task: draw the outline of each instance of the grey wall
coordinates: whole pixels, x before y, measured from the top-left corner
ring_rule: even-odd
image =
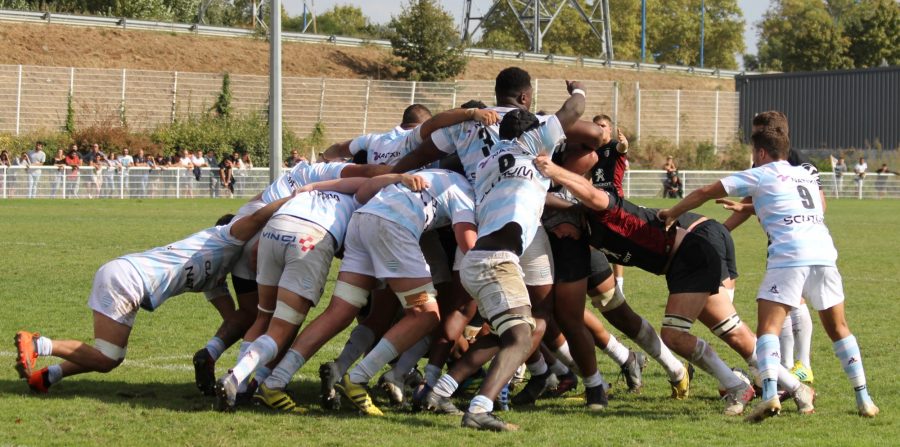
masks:
[[[740,96],[739,106],[740,126],[746,142],[750,134],[751,120],[757,113],[768,110],[780,110],[788,115],[792,145],[795,149],[819,149],[872,148],[878,140],[884,149],[900,149],[900,67],[888,67],[871,69],[760,75],[741,75],[736,77],[736,90]]]

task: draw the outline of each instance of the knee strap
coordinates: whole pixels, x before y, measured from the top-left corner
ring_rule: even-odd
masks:
[[[262,307],[259,305],[257,305],[257,308],[259,312],[267,314],[272,314],[276,311],[271,309],[266,309]]]
[[[120,347],[102,339],[95,339],[94,347],[103,355],[117,362],[125,358],[127,350],[126,348]]]
[[[591,301],[595,308],[597,308],[601,313],[611,311],[621,306],[625,301],[625,297],[618,286],[613,288],[600,294],[595,296],[591,296]]]
[[[662,327],[684,332],[690,332],[693,322],[693,321],[687,318],[678,315],[672,314],[666,314],[662,321]]]
[[[536,328],[536,324],[534,318],[525,315],[517,314],[505,314],[498,317],[491,322],[491,330],[500,337],[505,332],[513,327],[523,324],[529,325],[532,331]]]
[[[306,317],[306,314],[300,313],[282,301],[278,301],[276,304],[276,308],[274,312],[273,317],[287,322],[295,326],[301,326]]]
[[[711,330],[717,337],[722,337],[726,335],[732,331],[740,326],[742,321],[736,313],[721,321],[712,327]]]
[[[436,290],[431,282],[430,282],[422,286],[407,291],[397,292],[397,295],[400,299],[404,309],[426,304],[431,302],[435,302]]]
[[[361,308],[366,305],[368,301],[369,291],[343,281],[336,281],[332,296],[337,297],[350,304],[358,308]]]

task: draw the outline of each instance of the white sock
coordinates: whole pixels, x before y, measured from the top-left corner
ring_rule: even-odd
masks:
[[[590,388],[595,387],[602,384],[605,388],[607,385],[602,375],[599,370],[592,375],[583,379],[584,385],[586,388]]]
[[[559,360],[554,358],[552,363],[549,366],[549,368],[555,375],[560,376],[570,373],[570,369]]]
[[[224,341],[219,338],[214,336],[210,339],[206,345],[206,349],[209,353],[213,360],[217,360],[225,350],[226,348]]]
[[[844,371],[855,391],[857,403],[859,405],[865,402],[872,402],[871,398],[868,393],[866,379],[860,350],[856,338],[852,334],[833,343],[833,349],[835,354],[839,359]]]
[[[399,355],[394,345],[386,338],[382,338],[379,342],[349,374],[350,380],[352,383],[363,384],[368,383],[381,368]]]
[[[546,362],[542,355],[538,360],[530,364],[525,365],[532,376],[539,376],[545,374],[548,370],[548,366]]]
[[[48,367],[48,380],[51,385],[57,383],[61,381],[63,377],[63,372],[61,367],[59,364],[55,364]]]
[[[730,389],[739,386],[743,383],[722,360],[705,340],[698,338],[690,360],[693,364],[716,378],[724,389]]]
[[[415,368],[418,362],[428,351],[431,345],[431,337],[425,336],[414,345],[408,349],[401,355],[392,369],[394,377],[402,380],[402,378],[414,368]]]
[[[269,376],[264,380],[264,384],[270,389],[284,389],[290,381],[292,377],[306,362],[305,358],[296,350],[290,349]]]
[[[493,401],[487,397],[483,395],[476,395],[472,400],[469,407],[468,412],[473,414],[482,413],[490,413],[493,409]]]
[[[794,348],[796,357],[806,368],[811,369],[810,358],[811,341],[813,329],[813,325],[809,309],[805,303],[800,306],[791,310],[790,314],[793,325],[794,337],[795,343]]]
[[[616,287],[618,287],[620,291],[624,294],[624,277],[620,276],[616,276],[618,277],[615,277]]]
[[[425,368],[425,376],[426,384],[434,389],[434,387],[440,377],[442,372],[442,368],[438,366],[428,363]]]
[[[642,318],[642,324],[637,336],[634,339],[635,343],[661,365],[668,376],[670,381],[678,381],[682,380],[685,369],[683,365],[664,344],[650,323],[646,320]]]
[[[570,351],[569,345],[567,341],[555,350],[551,351],[554,356],[555,357],[571,370],[575,371],[579,370]]]
[[[278,347],[275,341],[267,335],[263,335],[255,340],[248,349],[246,353],[232,370],[232,375],[236,378],[238,383],[242,383],[256,370],[258,365],[264,365],[271,361],[277,355]]]
[[[785,319],[779,336],[781,359],[781,364],[787,368],[792,368],[794,363],[794,352],[795,342],[791,315],[789,312]]]
[[[42,336],[34,340],[35,347],[36,353],[40,356],[48,356],[52,355],[52,340],[46,337]]]
[[[339,356],[335,361],[338,365],[339,373],[342,376],[357,359],[358,359],[371,347],[375,340],[374,332],[366,326],[362,325],[357,325],[351,332],[350,336]]]
[[[433,390],[438,396],[445,397],[450,397],[457,389],[459,385],[449,374],[445,374],[439,378]]]
[[[603,350],[616,364],[620,366],[624,365],[628,358],[630,352],[629,349],[619,342],[614,335],[610,334],[609,340],[606,346]]]

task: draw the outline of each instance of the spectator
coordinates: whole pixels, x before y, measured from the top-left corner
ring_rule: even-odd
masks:
[[[206,156],[204,156],[205,166],[209,168],[209,179],[210,197],[217,197],[220,184],[219,172],[218,171],[219,165],[216,154],[213,150],[208,150]]]
[[[229,191],[229,198],[233,198],[235,181],[233,175],[233,167],[230,159],[226,158],[219,167],[218,173],[220,187]]]
[[[17,166],[21,168],[19,171],[13,170],[10,179],[11,188],[10,196],[14,196],[18,183],[17,178],[22,179],[18,172],[24,173],[25,177],[30,177],[30,170],[31,166],[28,154],[23,152],[13,160],[13,166]]]
[[[199,177],[194,172],[194,166],[191,160],[193,155],[186,149],[184,149],[178,161],[177,166],[183,168],[180,186],[185,190],[187,197],[192,198],[193,196],[193,188],[191,180],[193,175],[199,181]],[[173,165],[175,164],[173,159]]]
[[[877,176],[875,186],[878,198],[883,198],[885,194],[887,187],[888,176],[893,175],[886,164],[882,164],[882,165],[876,172]]]
[[[105,159],[106,179],[103,186],[105,186],[104,197],[116,197],[118,188],[120,184],[121,166],[117,153],[113,152]]]
[[[241,178],[236,183],[237,193],[240,195],[248,183],[253,166],[252,160],[248,152],[243,154],[234,153],[238,156],[238,162],[233,164],[237,169],[237,177]]]
[[[140,187],[140,194],[136,195],[139,197],[147,197],[147,191],[149,179],[149,170],[145,169],[139,169],[134,173],[136,177],[131,177],[133,184],[138,182],[137,179],[139,179]],[[143,149],[139,149],[132,159],[131,168],[144,168],[148,167],[147,157],[146,156]],[[130,190],[135,190],[130,187]]]
[[[98,198],[101,196],[103,181],[103,174],[107,165],[105,156],[101,153],[96,153],[92,151],[90,165],[93,170],[92,173],[91,191],[89,193],[89,198]]]
[[[57,167],[57,170],[55,174],[51,197],[55,197],[60,190],[65,181],[66,169],[66,157],[63,149],[58,149],[53,159],[53,165]]]
[[[2,150],[0,153],[0,184],[6,183],[9,170],[9,168],[12,164],[7,150]]]
[[[82,164],[82,160],[79,153],[77,144],[72,144],[70,150],[65,159],[66,164],[70,169],[67,178],[67,186],[69,189],[67,196],[73,198],[78,198],[79,185],[80,179],[80,167]]]
[[[220,166],[219,165],[216,154],[213,150],[208,150],[206,155],[205,158],[207,166],[211,168],[217,168]]]
[[[298,150],[294,149],[290,152],[290,156],[285,163],[285,167],[289,168],[293,168],[296,164],[306,159],[300,156]]]
[[[35,145],[35,148],[27,153],[29,165],[35,167],[29,170],[28,179],[28,197],[33,198],[37,196],[38,184],[42,171],[39,167],[46,163],[46,155],[43,150],[44,146],[43,142],[38,141]]]
[[[190,160],[193,165],[193,174],[196,181],[200,181],[202,174],[203,168],[210,166],[207,162],[202,150],[197,150],[195,154],[190,157]]]
[[[840,192],[842,191],[843,183],[843,174],[847,172],[847,167],[843,156],[839,156],[836,162],[833,167],[833,171],[835,184],[835,193],[836,197],[840,197]]]
[[[82,158],[83,163],[86,165],[91,165],[96,157],[103,156],[105,159],[105,153],[100,150],[100,145],[96,143],[93,143],[90,151],[85,154]]]
[[[664,164],[663,168],[666,172],[666,178],[670,178],[677,175],[677,166],[674,161],[673,156],[669,155],[666,160]]]
[[[664,198],[683,198],[683,185],[680,180],[680,177],[676,174],[664,180]]]

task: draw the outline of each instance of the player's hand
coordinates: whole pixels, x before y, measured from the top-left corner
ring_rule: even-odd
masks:
[[[473,120],[488,126],[493,125],[499,122],[500,120],[499,114],[495,110],[481,109],[475,109],[474,111]]]
[[[749,211],[747,208],[747,204],[739,202],[724,198],[715,199],[715,203],[723,205],[723,208],[737,213],[745,213]]]
[[[550,156],[545,153],[543,153],[535,159],[534,164],[539,171],[546,177],[551,178],[558,173],[561,168],[553,162]]]
[[[662,209],[657,212],[657,217],[665,222],[665,228],[668,229],[675,223],[678,216],[671,213],[670,209]]]
[[[299,188],[295,189],[293,195],[296,195],[302,193],[308,192],[314,190],[314,183],[309,183],[304,185]]]
[[[566,238],[579,239],[581,236],[581,230],[572,224],[570,223],[562,223],[549,230],[558,238]]]
[[[413,191],[420,191],[431,186],[423,177],[417,175],[409,174],[402,174],[401,179],[401,183],[408,188]]]
[[[623,133],[622,132],[620,128],[617,128],[617,135],[618,145],[624,150],[620,150],[620,152],[624,152],[628,149],[629,145],[629,143],[627,139]]]
[[[586,89],[582,81],[573,81],[565,80],[566,84],[568,93],[571,94],[573,90],[578,89],[583,90],[581,91],[586,91]]]

